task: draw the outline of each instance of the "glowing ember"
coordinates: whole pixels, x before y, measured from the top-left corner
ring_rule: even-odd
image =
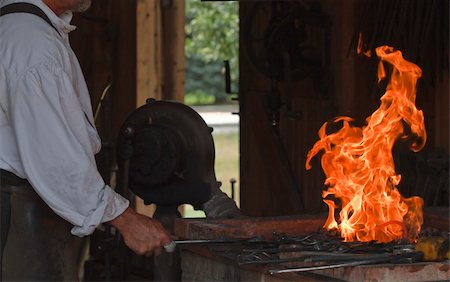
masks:
[[[326,134],[327,122],[322,126],[318,133],[320,138],[309,152],[306,163],[306,169],[310,169],[310,160],[321,151],[325,151],[320,161],[326,177],[325,185],[329,186],[327,190],[322,193],[323,198],[330,196],[335,199],[323,199],[329,208],[329,215],[324,227],[329,230],[338,229],[345,241],[371,241],[386,242],[403,238],[412,241],[416,240],[423,221],[422,214],[423,201],[420,197],[403,198],[395,187],[400,183],[401,176],[396,174],[392,154],[393,145],[398,138],[406,138],[412,135],[415,139],[411,146],[412,150],[417,152],[423,148],[426,138],[423,113],[415,107],[416,89],[416,83],[421,74],[421,69],[416,65],[403,59],[400,51],[394,51],[391,47],[384,46],[376,48],[376,53],[381,59],[378,71],[379,81],[385,77],[383,61],[392,64],[393,68],[391,77],[385,93],[381,98],[381,105],[371,116],[366,119],[367,125],[361,128],[351,125],[352,118],[346,117],[338,117],[333,122],[342,122],[342,128],[333,134]],[[335,218],[335,210],[340,204],[339,223]]]

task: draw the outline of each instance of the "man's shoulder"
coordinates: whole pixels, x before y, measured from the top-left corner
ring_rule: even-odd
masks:
[[[0,51],[3,55],[3,64],[19,67],[22,68],[45,61],[52,61],[58,58],[63,50],[61,40],[57,39],[56,31],[47,22],[35,15],[22,13],[6,15],[0,17]]]

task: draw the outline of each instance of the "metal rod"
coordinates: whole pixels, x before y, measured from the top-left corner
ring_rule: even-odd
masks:
[[[234,201],[235,199],[235,186],[236,182],[237,182],[235,178],[231,178],[230,180],[231,186],[231,197]]]
[[[269,272],[271,274],[292,273],[293,272],[302,272],[320,270],[336,268],[351,266],[355,266],[374,263],[371,259],[366,261],[360,261],[356,262],[356,261],[338,264],[326,265],[307,267],[296,268],[278,269],[270,269]]]
[[[413,253],[404,253],[395,255],[391,255],[386,257],[379,256],[359,261],[353,261],[336,264],[325,265],[313,266],[296,268],[276,269],[270,269],[269,272],[271,274],[290,273],[295,272],[303,272],[319,270],[330,269],[344,267],[364,265],[395,261],[398,259],[407,258],[415,259],[413,258],[417,256],[417,253],[411,252]]]
[[[341,261],[359,261],[362,259],[372,260],[370,261],[381,259],[385,260],[391,258],[393,254],[377,254],[373,255],[363,254],[334,254],[330,253],[318,255],[316,254],[305,254],[301,253],[301,256],[296,257],[284,258],[266,258],[259,255],[254,254],[250,255],[238,256],[238,264],[277,264],[281,263],[301,261],[306,262],[318,262]]]
[[[232,244],[239,244],[262,243],[267,243],[267,242],[258,237],[254,237],[252,238],[240,238],[218,239],[192,239],[178,240],[174,240],[171,242],[165,245],[164,248],[167,252],[172,252],[176,249],[176,245],[209,245]]]
[[[194,245],[213,244],[232,243],[234,243],[237,241],[227,240],[219,240],[201,239],[194,239],[190,240],[174,240],[174,242],[178,245]],[[241,242],[240,240],[239,242]]]

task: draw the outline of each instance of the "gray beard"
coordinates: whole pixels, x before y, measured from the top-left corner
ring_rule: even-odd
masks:
[[[84,12],[90,8],[91,4],[91,0],[78,0],[78,5],[73,8],[72,11],[75,12]]]

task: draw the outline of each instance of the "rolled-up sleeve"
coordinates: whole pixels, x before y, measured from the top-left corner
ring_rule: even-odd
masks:
[[[57,65],[48,63],[36,66],[28,70],[23,76],[18,78],[14,93],[10,99],[10,119],[18,145],[19,155],[27,178],[39,195],[55,213],[74,225],[72,235],[83,236],[92,233],[99,224],[113,219],[121,214],[128,207],[129,202],[106,185],[99,173],[95,161],[95,149],[89,133],[93,129],[87,119],[77,96],[77,91],[71,83],[70,77]]]

